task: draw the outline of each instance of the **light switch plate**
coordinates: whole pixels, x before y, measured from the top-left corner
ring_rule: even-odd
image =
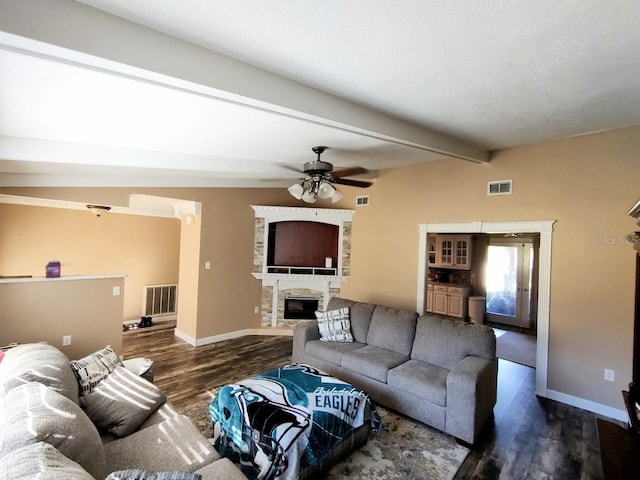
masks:
[[[113,289],[113,296],[119,296],[120,294],[120,286],[114,286]]]

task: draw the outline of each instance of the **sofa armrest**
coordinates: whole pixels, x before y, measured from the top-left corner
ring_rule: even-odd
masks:
[[[309,320],[298,324],[294,327],[293,334],[293,353],[292,358],[293,362],[302,362],[304,357],[306,342],[320,339],[320,335],[317,320]]]
[[[497,398],[497,359],[490,360],[473,356],[467,356],[452,369],[447,378],[447,394],[445,428],[446,432],[469,443],[474,443],[480,431],[491,414]]]

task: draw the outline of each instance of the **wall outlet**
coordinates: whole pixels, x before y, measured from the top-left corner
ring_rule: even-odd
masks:
[[[205,261],[204,267],[207,271],[208,270],[211,268],[211,262],[209,261]]]
[[[113,292],[112,295],[115,296],[119,296],[120,294],[120,286],[114,286],[112,292]]]
[[[63,346],[67,346],[71,345],[72,341],[72,336],[70,335],[65,335],[64,337],[63,335],[62,344]]]
[[[604,380],[612,382],[616,381],[615,380],[615,371],[610,369],[604,369]]]
[[[257,314],[259,313],[259,308],[260,307],[256,306],[254,308],[254,313]]]

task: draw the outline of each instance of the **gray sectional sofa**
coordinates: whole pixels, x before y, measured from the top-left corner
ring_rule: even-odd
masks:
[[[220,456],[210,443],[186,417],[181,415],[160,395],[159,408],[143,418],[143,422],[131,433],[118,437],[98,429],[80,405],[79,384],[66,356],[56,348],[45,344],[24,344],[3,352],[0,365],[0,479],[40,478],[50,480],[102,480],[111,472],[130,469],[142,469],[148,472],[135,478],[156,478],[157,472],[180,471],[200,474],[204,479],[247,480],[234,464]],[[133,373],[126,373],[121,387],[138,404],[144,405],[131,381],[139,378]],[[120,412],[127,422],[131,407],[121,406]],[[140,380],[143,390],[158,389],[144,380]]]
[[[348,306],[352,334],[355,341],[348,343],[321,341],[317,320],[302,322],[294,328],[293,361],[312,365],[367,391],[375,401],[447,433],[467,443],[474,443],[483,427],[492,416],[497,394],[497,366],[495,334],[490,327],[479,325],[473,325],[439,316],[427,315],[419,318],[417,313],[335,297],[329,301],[327,311]]]

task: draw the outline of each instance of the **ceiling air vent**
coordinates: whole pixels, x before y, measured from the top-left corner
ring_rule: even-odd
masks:
[[[488,182],[488,186],[487,195],[503,195],[512,193],[512,180],[501,180],[499,181],[494,181]]]
[[[369,204],[369,196],[367,195],[363,196],[357,196],[356,199],[356,206],[360,207],[361,206],[365,206]]]

